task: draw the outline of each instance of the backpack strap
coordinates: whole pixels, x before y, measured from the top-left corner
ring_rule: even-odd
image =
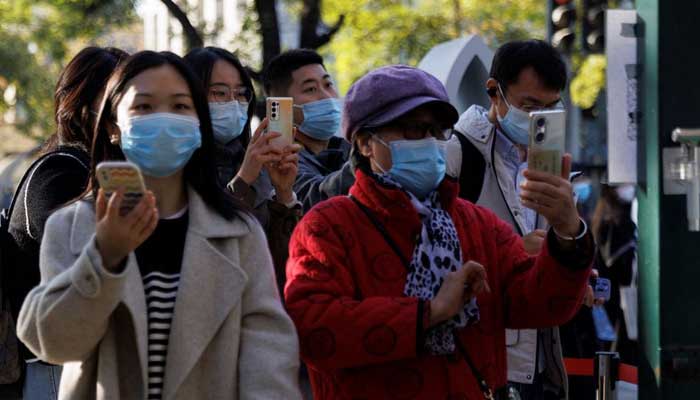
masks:
[[[482,190],[486,168],[486,163],[483,155],[465,135],[460,132],[455,130],[455,134],[459,141],[461,149],[462,157],[459,182],[460,188],[459,197],[467,200],[473,203],[477,203]]]

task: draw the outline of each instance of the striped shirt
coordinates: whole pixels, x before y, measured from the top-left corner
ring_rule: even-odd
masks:
[[[172,217],[160,220],[155,231],[136,251],[136,255],[141,273],[146,297],[148,328],[148,379],[147,400],[160,400],[162,396],[171,326],[175,310],[176,299],[180,276],[185,239],[188,223],[187,208]]]

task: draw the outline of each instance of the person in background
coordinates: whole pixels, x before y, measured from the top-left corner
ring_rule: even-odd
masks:
[[[617,337],[615,342],[606,344],[604,351],[618,351],[622,362],[638,366],[637,329],[634,325],[637,317],[629,314],[636,312],[636,298],[637,227],[632,218],[632,204],[635,198],[635,187],[630,184],[616,186],[604,185],[593,215],[591,227],[598,246],[595,264],[601,277],[611,279],[611,299],[604,305]]]
[[[444,149],[458,116],[441,82],[426,72],[406,66],[388,66],[370,72],[351,87],[345,100],[343,132],[352,143],[356,180],[348,196],[336,196],[318,204],[302,218],[292,237],[287,271],[286,306],[299,332],[302,358],[308,364],[315,399],[362,398],[459,399],[507,398],[505,328],[542,328],[563,323],[571,317],[582,301],[594,253],[593,237],[576,212],[570,182],[565,178],[535,171],[524,171],[527,181],[520,192],[524,203],[550,220],[542,251],[536,256],[528,255],[519,236],[493,213],[457,197],[458,185],[446,173]],[[569,154],[563,158],[563,176],[568,177],[571,159]]]
[[[66,66],[59,77],[55,92],[55,114],[56,132],[44,143],[39,159],[26,173],[22,186],[18,188],[15,208],[11,216],[8,231],[12,239],[3,250],[4,260],[13,260],[9,265],[3,265],[3,291],[9,300],[13,317],[16,321],[25,296],[40,282],[39,258],[40,248],[44,235],[45,224],[51,213],[76,197],[86,189],[89,173],[89,151],[92,145],[96,117],[108,78],[120,62],[128,56],[124,51],[114,48],[85,47]],[[23,389],[15,391],[22,393],[25,400],[56,399],[61,372],[61,366],[50,365],[35,356],[25,346],[20,344],[20,356],[26,363],[24,374]],[[0,390],[11,390],[7,387]]]
[[[281,134],[274,132],[263,133],[268,124],[264,120],[251,139],[250,126],[256,103],[252,79],[236,56],[224,49],[213,47],[193,49],[184,58],[201,80],[208,98],[216,147],[216,162],[221,182],[226,185],[233,195],[252,209],[253,213],[264,227],[275,266],[279,291],[283,291],[285,280],[285,267],[288,255],[288,245],[291,234],[301,215],[301,207],[293,188],[297,175],[300,145],[294,144],[282,150],[273,147],[269,142]]]
[[[214,157],[214,142],[206,95],[193,71],[175,53],[143,51],[127,59],[111,77],[99,115],[91,159],[90,184],[83,197],[52,215],[47,222],[40,260],[41,284],[30,292],[21,309],[18,324],[18,335],[33,352],[49,362],[65,364],[59,394],[63,399],[249,399],[300,399],[297,378],[299,361],[297,337],[293,325],[282,306],[275,286],[273,265],[261,226],[243,205],[218,185]],[[125,193],[120,189],[107,198],[94,175],[100,162],[127,159],[141,169],[147,190],[136,206],[124,214],[119,211]]]
[[[341,121],[342,107],[337,90],[332,78],[325,68],[322,57],[313,50],[298,49],[285,52],[272,59],[263,72],[264,90],[269,97],[292,97],[294,102],[294,120],[297,127],[296,139],[303,147],[299,156],[299,171],[294,188],[303,205],[304,213],[319,202],[333,196],[346,194],[354,181],[353,168],[349,161],[350,145],[347,141],[336,135],[339,131]]]

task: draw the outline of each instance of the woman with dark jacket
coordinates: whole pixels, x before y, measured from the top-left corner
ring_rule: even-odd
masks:
[[[79,52],[69,63],[60,75],[55,92],[55,112],[56,132],[46,142],[41,152],[40,158],[26,173],[23,185],[18,189],[15,209],[10,218],[9,233],[16,245],[13,264],[4,266],[3,291],[8,296],[13,316],[16,321],[25,296],[40,282],[39,265],[39,251],[46,221],[52,212],[76,197],[85,190],[89,173],[89,156],[97,110],[102,99],[107,80],[121,60],[126,58],[127,54],[121,50],[113,48],[87,47]],[[26,361],[23,394],[25,400],[56,398],[61,367],[47,364],[38,359],[21,344],[20,358]]]
[[[254,114],[256,99],[251,78],[237,57],[224,49],[213,47],[194,49],[186,55],[185,59],[204,84],[208,98],[214,133],[217,144],[216,162],[221,183],[227,186],[234,196],[248,205],[265,229],[275,266],[280,291],[284,288],[285,274],[284,270],[288,255],[288,246],[291,234],[303,211],[292,188],[296,178],[299,146],[294,144],[281,151],[272,147],[268,142],[280,134],[272,132],[265,133],[266,121],[261,124],[251,139],[251,120]]]
[[[596,206],[592,219],[591,229],[598,245],[595,263],[601,277],[611,279],[611,298],[605,305],[606,311],[617,334],[617,341],[613,344],[606,344],[604,350],[615,348],[620,355],[622,362],[637,365],[637,348],[636,335],[629,332],[625,315],[622,296],[632,288],[636,287],[635,276],[637,249],[637,227],[632,218],[632,203],[635,197],[635,188],[631,185],[612,186],[604,185],[601,190],[601,196]],[[632,297],[625,300],[635,302],[636,298]]]

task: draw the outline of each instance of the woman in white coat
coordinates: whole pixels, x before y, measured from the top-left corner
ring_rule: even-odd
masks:
[[[281,305],[265,235],[253,216],[217,185],[213,153],[214,143],[206,97],[189,68],[173,53],[140,52],[128,59],[111,77],[98,121],[92,155],[91,183],[85,197],[56,212],[47,222],[40,260],[41,282],[27,297],[19,316],[18,331],[21,340],[44,361],[65,365],[59,399],[297,399],[298,343],[294,327]],[[136,207],[124,216],[119,213],[123,192],[119,191],[107,199],[95,178],[95,167],[101,161],[126,159],[140,167],[148,190]]]

